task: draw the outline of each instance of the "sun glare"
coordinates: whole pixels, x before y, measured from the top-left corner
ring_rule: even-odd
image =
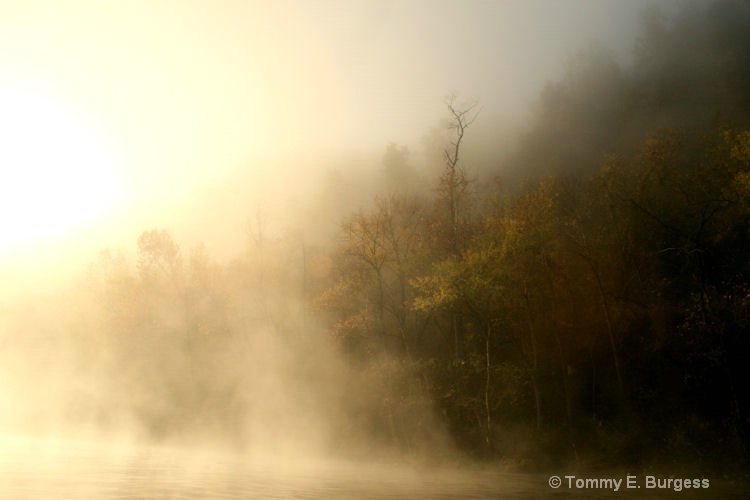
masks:
[[[104,214],[116,201],[119,189],[115,157],[93,130],[89,128],[72,112],[53,101],[27,91],[0,86],[0,251],[16,245],[30,243],[61,235],[72,229],[93,221]]]

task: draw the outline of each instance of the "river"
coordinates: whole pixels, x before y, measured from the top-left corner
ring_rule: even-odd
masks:
[[[513,473],[490,467],[479,469],[416,466],[399,463],[368,463],[328,460],[265,460],[232,453],[200,451],[184,448],[127,445],[75,440],[46,440],[14,437],[0,439],[0,499],[239,499],[260,498],[283,499],[359,499],[470,498],[515,499],[548,497],[561,498],[651,498],[657,495],[664,498],[744,498],[743,492],[736,487],[722,486],[700,491],[638,490],[574,489],[564,484],[554,491],[548,484],[549,475]]]

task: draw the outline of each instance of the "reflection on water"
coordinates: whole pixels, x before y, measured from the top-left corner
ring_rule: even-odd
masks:
[[[186,454],[178,450],[161,448],[109,449],[88,443],[54,441],[5,440],[0,465],[0,497],[5,498],[116,498],[338,498],[413,498],[433,494],[438,498],[441,492],[448,496],[469,492],[477,496],[490,496],[498,487],[489,476],[468,485],[456,483],[456,478],[422,475],[402,468],[388,467],[355,468],[344,464],[329,463],[325,464],[300,463],[288,468],[230,455],[210,454]]]
[[[107,447],[89,442],[7,438],[0,440],[0,498],[45,499],[49,498],[88,499],[113,498],[119,499],[164,498],[186,499],[309,498],[454,498],[458,495],[478,498],[497,498],[500,491],[509,498],[517,498],[534,488],[531,477],[520,475],[488,473],[465,475],[454,472],[430,472],[390,465],[365,466],[331,462],[324,463],[300,462],[293,465],[271,464],[230,454],[206,453],[187,453],[183,450],[151,447],[134,448],[122,446]]]
[[[181,449],[146,447],[106,446],[89,442],[11,438],[0,438],[0,499],[236,499],[259,498],[297,499],[344,498],[392,499],[401,498],[535,498],[551,495],[564,498],[633,498],[632,492],[551,490],[547,485],[547,476],[490,471],[435,469],[424,470],[404,465],[368,465],[334,462],[296,462],[292,465],[272,464],[230,454],[187,452]],[[703,498],[717,497],[719,491],[713,490],[709,495],[699,495]],[[693,497],[669,491],[667,496]]]

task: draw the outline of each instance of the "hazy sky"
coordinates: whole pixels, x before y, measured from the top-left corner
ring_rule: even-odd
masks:
[[[453,90],[468,99],[480,99],[484,115],[518,119],[546,80],[559,78],[567,58],[596,39],[625,58],[630,54],[641,9],[650,2],[639,0],[354,1],[257,2],[249,1],[0,1],[0,91],[8,98],[23,91],[28,102],[37,102],[36,120],[49,122],[54,113],[66,115],[70,128],[88,129],[87,140],[76,136],[81,149],[104,149],[110,153],[112,173],[91,181],[96,164],[77,168],[78,160],[57,162],[53,153],[38,161],[32,179],[57,178],[51,174],[62,165],[69,173],[65,191],[83,200],[70,186],[91,184],[90,191],[115,182],[111,204],[99,214],[106,219],[110,212],[149,214],[157,226],[160,212],[176,200],[216,186],[240,169],[255,169],[259,184],[277,174],[268,168],[274,158],[298,158],[301,171],[313,159],[349,151],[383,151],[389,140],[414,145],[444,114],[443,98]],[[13,187],[17,156],[0,157],[5,188],[39,209],[46,203],[28,184]],[[0,131],[15,129],[19,111],[0,119]],[[43,149],[54,142],[48,129],[33,140]],[[306,177],[286,172],[288,180],[299,188]],[[67,204],[63,195],[55,203]]]

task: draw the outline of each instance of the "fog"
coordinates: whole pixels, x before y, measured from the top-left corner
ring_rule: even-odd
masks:
[[[317,182],[320,170],[343,156],[364,155],[377,159],[391,140],[418,149],[423,136],[444,118],[443,100],[451,91],[482,102],[484,119],[516,122],[547,80],[561,75],[566,59],[588,43],[598,40],[629,58],[641,3],[611,2],[542,3],[480,2],[467,7],[450,2],[411,2],[407,5],[385,2],[314,3],[202,2],[101,5],[89,2],[32,2],[26,6],[3,2],[3,44],[10,49],[4,52],[0,75],[7,86],[27,89],[39,98],[67,107],[117,156],[121,194],[108,220],[134,219],[133,232],[155,224],[177,224],[186,218],[183,203],[212,207],[214,218],[189,237],[214,246],[213,239],[201,235],[230,212],[244,217],[259,202],[271,208],[275,201]],[[246,207],[225,210],[212,194],[237,183],[238,177],[245,186]],[[254,199],[264,192],[269,181],[276,188],[263,199]],[[242,219],[221,224],[236,230]],[[105,243],[120,234],[103,237]],[[119,242],[132,241],[132,233]]]
[[[627,470],[698,473],[715,459],[705,442],[720,440],[725,463],[747,460],[747,398],[742,393],[742,364],[731,355],[746,346],[748,272],[738,251],[747,240],[747,63],[747,10],[737,2],[570,1],[114,2],[0,2],[0,434],[7,439],[74,439],[105,446],[182,448],[279,464],[387,462],[450,468],[479,462],[502,471]],[[672,427],[635,450],[635,439],[653,419]]]

